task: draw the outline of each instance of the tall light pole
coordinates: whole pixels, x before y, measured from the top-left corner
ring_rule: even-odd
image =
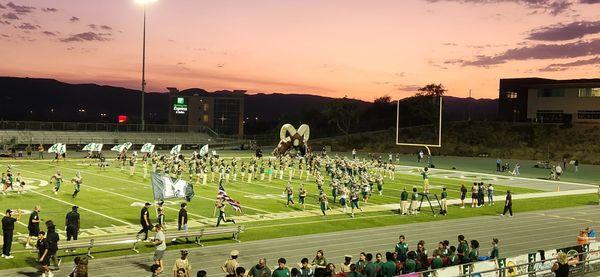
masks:
[[[142,71],[141,94],[141,132],[145,131],[145,89],[146,85],[145,76],[145,67],[146,45],[146,8],[149,3],[155,2],[158,0],[136,0],[136,2],[143,5],[143,29],[142,62]]]

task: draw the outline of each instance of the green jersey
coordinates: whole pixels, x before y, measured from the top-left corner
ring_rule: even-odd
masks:
[[[413,192],[415,193],[412,193],[411,199],[412,201],[416,201],[418,197],[418,193],[417,192]]]
[[[404,255],[408,252],[408,244],[405,242],[400,242],[396,244],[395,249],[396,253]]]
[[[367,262],[366,266],[365,264],[364,273],[365,277],[376,277],[377,275],[377,268],[378,268],[377,264],[376,264],[372,262]]]
[[[478,260],[478,249],[473,249],[469,252],[469,256],[468,256],[470,261],[473,262],[479,261]]]
[[[396,271],[396,265],[395,263],[391,261],[386,261],[388,262],[383,263],[381,268],[382,276],[385,277],[390,277],[397,276]]]
[[[442,259],[438,257],[434,258],[432,261],[431,268],[434,269],[442,268],[443,267],[443,263]]]
[[[401,201],[407,201],[408,199],[408,192],[404,191],[402,192],[400,198],[401,196]]]
[[[421,174],[424,180],[428,179],[428,175],[429,173],[425,171],[421,172]]]
[[[445,191],[444,190],[441,194],[441,199],[446,199],[447,197],[447,192]]]
[[[497,246],[494,246],[490,254],[490,258],[492,259],[496,259],[499,258],[499,250]]]
[[[411,273],[416,271],[416,262],[412,259],[407,259],[404,265],[404,273]]]
[[[278,268],[274,270],[271,276],[274,277],[289,277],[290,275],[290,270],[287,268],[283,268],[283,269],[278,267]]]

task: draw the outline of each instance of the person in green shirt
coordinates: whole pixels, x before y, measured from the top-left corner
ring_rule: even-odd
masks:
[[[499,251],[498,244],[499,240],[497,238],[493,238],[492,243],[493,248],[492,249],[490,253],[490,259],[498,259],[499,257]]]
[[[463,235],[459,235],[458,237],[458,241],[457,254],[459,259],[459,263],[464,263],[468,262],[469,247],[468,244]]]
[[[289,277],[290,275],[290,269],[286,267],[286,262],[285,258],[279,258],[278,261],[278,268],[276,268],[273,272],[271,276],[274,277]]]
[[[448,196],[446,191],[446,187],[444,187],[442,188],[441,199],[441,215],[442,213],[445,217],[447,214],[447,198]]]
[[[322,250],[318,250],[316,254],[316,256],[313,260],[311,264],[315,267],[314,275],[317,276],[321,276],[318,274],[322,274],[322,272],[324,272],[328,263],[326,258],[324,257],[324,253]]]
[[[409,253],[408,251],[407,257],[408,257],[404,264],[403,273],[404,274],[413,273],[411,272],[416,272],[416,263],[415,258],[416,260],[416,254],[414,251],[410,251]]]
[[[399,241],[396,245],[395,247],[395,251],[399,260],[399,261],[404,262],[406,259],[406,255],[408,251],[408,245],[405,241],[405,237],[404,235],[400,235],[399,237]]]
[[[249,277],[261,277],[267,275],[267,276],[271,275],[271,270],[267,267],[267,263],[265,258],[261,258],[256,265],[252,267],[249,271],[247,275]]]
[[[363,276],[360,271],[359,272],[356,264],[351,264],[350,267],[350,272],[346,275],[349,277],[363,277]]]
[[[393,277],[397,275],[396,266],[395,262],[394,261],[393,254],[390,252],[386,252],[386,262],[382,264],[381,268],[381,272],[383,277]]]
[[[470,245],[471,245],[471,249],[469,253],[468,258],[469,262],[477,262],[478,260],[479,242],[476,240],[471,240]]]
[[[359,260],[356,263],[356,268],[358,272],[364,272],[364,270],[366,266],[366,254],[363,252],[361,252],[359,256]]]
[[[450,266],[456,265],[460,262],[458,257],[456,254],[456,247],[454,246],[450,246],[449,251],[447,258],[447,265]]]
[[[371,253],[367,253],[369,254],[366,254],[366,263],[364,269],[364,276],[367,277],[375,277],[377,276],[378,268],[377,264],[376,264],[372,262],[373,256]]]
[[[431,265],[431,269],[438,269],[443,267],[443,262],[442,258],[438,255],[436,255],[432,260]]]
[[[377,276],[381,276],[381,268],[384,262],[383,263],[383,258],[381,253],[377,253],[375,256],[375,261],[374,263],[377,269]]]
[[[403,215],[407,215],[408,209],[408,193],[404,187],[402,193],[401,191],[400,200],[400,214]]]

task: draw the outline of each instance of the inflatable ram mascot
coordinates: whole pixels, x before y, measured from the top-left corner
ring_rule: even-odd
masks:
[[[308,142],[310,133],[310,129],[308,125],[302,124],[296,131],[295,127],[290,124],[285,124],[281,127],[280,134],[280,141],[273,153],[274,156],[280,156],[288,154],[291,150],[295,150],[298,155],[303,156],[309,151]]]

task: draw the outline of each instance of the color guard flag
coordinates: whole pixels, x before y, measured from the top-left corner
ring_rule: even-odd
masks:
[[[242,210],[240,202],[234,200],[227,195],[223,186],[222,185],[222,178],[219,185],[219,187],[217,197],[217,199],[221,200],[223,199],[232,206],[233,209],[238,212],[242,212]]]
[[[204,156],[208,154],[209,152],[209,145],[207,144],[205,145],[200,149],[199,154],[200,156]]]
[[[194,193],[192,184],[188,184],[185,180],[177,179],[173,179],[169,176],[165,174],[151,173],[151,183],[153,190],[154,200],[163,200],[173,198],[185,198],[189,202],[195,194]]]
[[[140,151],[140,152],[145,153],[150,153],[154,152],[155,145],[154,145],[150,143],[147,143],[143,145]]]
[[[58,154],[62,153],[60,152],[62,148],[62,143],[57,143],[53,145],[48,149],[48,153],[60,153]]]
[[[177,145],[172,148],[170,152],[171,155],[179,155],[179,154],[181,150],[182,145],[180,144],[181,145]]]

